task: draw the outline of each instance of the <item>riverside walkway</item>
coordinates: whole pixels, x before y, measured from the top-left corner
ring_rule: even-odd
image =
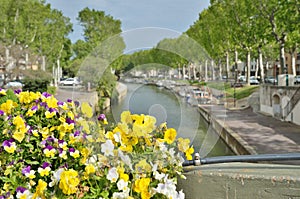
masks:
[[[265,115],[260,113],[253,112],[251,108],[242,109],[236,110],[230,110],[226,109],[222,106],[214,105],[200,105],[199,108],[204,110],[211,114],[215,118],[222,121],[223,127],[228,129],[232,132],[247,144],[250,150],[250,154],[272,154],[279,153],[277,154],[288,153],[300,153],[300,126],[295,124],[281,121],[270,116]]]

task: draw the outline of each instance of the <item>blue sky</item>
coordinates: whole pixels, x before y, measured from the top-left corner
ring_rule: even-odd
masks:
[[[133,38],[142,37],[147,40],[142,42],[143,44],[132,45],[131,49],[141,46],[146,47],[153,46],[156,42],[165,37],[174,37],[187,30],[198,18],[200,12],[209,6],[209,0],[45,0],[53,6],[51,7],[62,11],[64,15],[70,18],[73,25],[74,32],[70,35],[70,39],[74,42],[79,39],[82,39],[82,30],[76,19],[79,11],[86,7],[92,8],[97,10],[101,10],[117,19],[121,20],[122,24],[122,31],[127,32],[126,35],[130,35],[129,38]],[[130,44],[130,40],[124,36],[125,42]],[[154,36],[149,36],[149,29],[151,33],[155,32]],[[135,37],[138,32],[139,36]],[[145,29],[145,32],[140,30]]]

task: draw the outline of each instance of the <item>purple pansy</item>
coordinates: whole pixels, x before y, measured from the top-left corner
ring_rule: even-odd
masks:
[[[49,110],[47,111],[51,112],[49,113],[56,112],[58,111],[54,108],[49,108]]]
[[[43,92],[42,95],[46,98],[53,96],[52,95],[46,92]]]
[[[62,148],[58,148],[59,153],[60,155],[63,151],[63,149]]]
[[[58,140],[58,144],[62,144],[66,141],[63,140]]]
[[[22,193],[23,194],[27,189],[24,187],[20,186],[16,188],[16,192]]]
[[[54,147],[50,145],[47,145],[44,150],[47,149],[50,151],[50,150],[54,149]]]
[[[70,119],[71,118],[66,118],[66,123],[69,124],[75,124],[74,120]]]
[[[54,142],[55,140],[55,138],[51,136],[48,136],[46,140],[49,142]]]
[[[74,148],[70,148],[69,151],[70,153],[74,153],[75,151],[75,149]]]
[[[22,174],[25,175],[30,173],[31,167],[32,166],[28,166],[22,169]]]
[[[64,104],[64,102],[60,101],[58,101],[57,104],[59,106],[63,106]]]
[[[80,131],[76,130],[74,133],[74,137],[76,137],[80,135]]]
[[[13,143],[9,140],[5,140],[2,144],[3,147],[10,147],[12,144]]]
[[[37,107],[36,105],[32,107],[31,110],[34,111],[38,110],[38,105]]]
[[[17,89],[15,90],[14,91],[15,94],[19,94],[23,91],[21,89]]]
[[[7,165],[11,166],[14,165],[15,161],[14,160],[12,161]]]
[[[47,167],[51,167],[51,164],[47,162],[45,162],[42,164],[42,168],[45,169]]]
[[[100,114],[98,117],[99,122],[100,121],[103,121],[105,118],[106,120],[106,118],[105,114]]]
[[[2,110],[0,110],[0,116],[4,115],[4,111]]]
[[[48,107],[46,102],[42,102],[41,101],[40,106],[47,108]]]

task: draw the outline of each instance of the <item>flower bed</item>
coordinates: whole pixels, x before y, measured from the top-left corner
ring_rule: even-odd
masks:
[[[193,149],[188,139],[176,138],[176,129],[167,128],[166,124],[156,125],[156,120],[153,116],[131,114],[128,110],[122,113],[120,122],[114,126],[110,126],[106,120],[105,115],[93,116],[92,108],[86,103],[80,104],[71,100],[60,102],[54,96],[47,93],[40,93],[5,90],[1,89],[0,94],[0,141],[1,145],[0,152],[0,183],[1,189],[0,198],[109,198],[184,198],[184,192],[176,190],[177,177],[183,177],[182,171],[183,155],[188,159],[192,158]]]

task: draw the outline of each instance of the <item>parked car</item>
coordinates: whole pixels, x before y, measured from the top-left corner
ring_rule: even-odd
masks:
[[[246,77],[244,76],[239,76],[238,79],[240,82],[246,82]]]
[[[295,84],[300,84],[300,75],[296,75],[298,76],[295,76],[294,81]]]
[[[277,82],[276,78],[272,76],[269,76],[265,78],[265,83],[271,83],[272,84],[277,83]]]
[[[62,86],[76,86],[80,84],[80,83],[77,79],[73,78],[68,78],[66,79],[61,81],[58,83]]]
[[[251,76],[250,79],[250,85],[258,85],[259,83],[259,82],[255,76]]]
[[[17,88],[22,88],[23,86],[24,85],[20,82],[16,81],[10,81],[12,82],[8,82],[8,83],[4,85],[5,86],[3,87],[8,89],[9,88],[14,88],[12,89]]]

